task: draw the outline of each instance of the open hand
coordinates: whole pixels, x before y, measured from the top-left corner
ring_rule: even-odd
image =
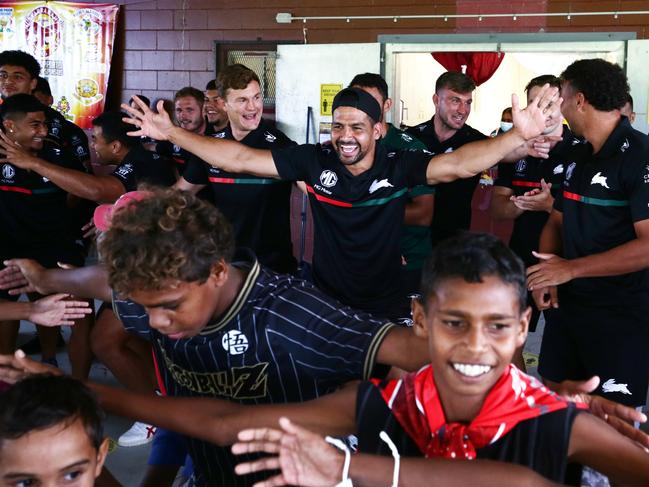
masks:
[[[163,100],[158,101],[156,108],[157,112],[152,110],[141,100],[137,96],[133,96],[133,100],[137,105],[137,107],[132,107],[127,104],[122,104],[120,107],[130,115],[122,120],[137,127],[137,130],[128,133],[129,136],[138,137],[146,136],[158,140],[167,140],[169,131],[175,127],[165,109]]]
[[[36,324],[47,326],[74,325],[74,320],[82,318],[93,311],[88,302],[84,301],[66,300],[70,295],[68,294],[56,294],[39,299],[32,303],[32,310],[29,315],[29,320]]]
[[[542,88],[532,102],[529,103],[525,109],[521,110],[517,94],[512,94],[512,116],[515,130],[526,140],[532,139],[542,134],[553,122],[559,112],[562,99],[559,95],[557,87],[550,87],[547,83]]]
[[[239,433],[238,437],[239,441],[232,446],[232,453],[241,454],[256,452],[263,452],[277,455],[239,464],[235,468],[235,472],[240,475],[266,470],[281,470],[280,474],[261,482],[256,483],[253,487],[268,487],[284,485],[299,485],[305,487],[331,487],[339,482],[344,461],[343,456],[320,436],[306,429],[296,425],[286,418],[280,418],[279,423],[281,430],[266,428],[244,430]]]

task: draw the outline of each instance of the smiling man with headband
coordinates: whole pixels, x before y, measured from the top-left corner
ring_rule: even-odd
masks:
[[[380,106],[370,95],[357,88],[348,88],[338,93],[333,103],[332,144],[304,145],[271,151],[255,150],[235,142],[202,137],[175,126],[159,105],[157,114],[142,103],[139,109],[126,108],[132,116],[128,120],[140,129],[130,133],[135,136],[146,135],[192,149],[193,153],[212,165],[233,173],[243,172],[265,177],[306,182],[314,219],[314,248],[313,269],[315,284],[345,304],[386,317],[402,317],[408,314],[408,299],[400,293],[399,275],[402,263],[399,243],[408,187],[420,184],[434,184],[472,176],[497,162],[545,129],[546,112],[556,110],[557,90],[546,88],[539,95],[536,103],[524,110],[519,109],[517,97],[513,101],[513,114],[516,127],[502,137],[470,144],[455,152],[433,157],[429,154],[407,151],[389,152],[376,144],[381,135]]]

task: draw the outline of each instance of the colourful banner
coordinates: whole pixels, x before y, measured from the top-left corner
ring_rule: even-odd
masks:
[[[0,50],[20,49],[31,54],[41,63],[41,75],[49,80],[54,98],[53,107],[82,128],[91,128],[91,120],[103,112],[114,42],[117,17],[119,6],[111,4],[96,4],[57,2],[17,2],[13,3],[0,3]]]

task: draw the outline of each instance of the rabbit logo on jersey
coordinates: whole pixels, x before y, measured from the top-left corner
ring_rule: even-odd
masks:
[[[222,341],[222,345],[224,349],[232,355],[242,354],[248,350],[249,344],[247,337],[244,334],[237,330],[232,330],[223,335]]]

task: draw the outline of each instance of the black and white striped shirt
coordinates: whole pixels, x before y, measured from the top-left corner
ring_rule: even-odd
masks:
[[[277,274],[260,266],[249,253],[244,261],[234,262],[234,266],[248,270],[248,275],[237,297],[223,316],[207,325],[199,335],[187,339],[172,340],[148,326],[148,317],[141,306],[131,301],[114,299],[114,307],[126,329],[151,341],[165,387],[169,396],[200,396],[225,398],[245,404],[280,403],[306,401],[331,391],[347,381],[370,377],[380,343],[394,324],[343,306],[307,282],[291,276]],[[196,485],[247,486],[264,477],[252,475],[243,478],[234,474],[234,466],[243,459],[235,458],[228,449],[189,438],[189,450],[194,461]],[[191,412],[186,419],[191,422]]]

